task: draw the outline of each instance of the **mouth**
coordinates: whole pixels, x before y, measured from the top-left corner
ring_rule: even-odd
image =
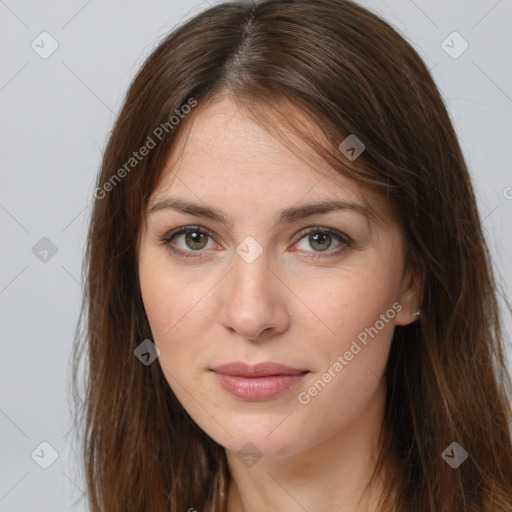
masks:
[[[275,397],[298,384],[309,372],[309,370],[291,367],[278,363],[268,362],[251,365],[241,362],[234,362],[222,365],[210,369],[213,373],[217,381],[223,389],[232,395],[239,398],[250,401],[258,401],[267,400]]]

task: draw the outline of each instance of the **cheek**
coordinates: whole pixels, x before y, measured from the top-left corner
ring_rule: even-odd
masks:
[[[310,293],[308,297],[308,304],[319,317],[319,331],[325,335],[314,334],[315,344],[313,359],[321,363],[309,380],[301,389],[304,400],[299,402],[314,412],[313,416],[319,419],[318,425],[348,421],[358,413],[375,391],[385,370],[394,329],[394,319],[400,307],[395,301],[396,293],[396,284],[392,275],[381,272],[369,271],[364,273],[353,272],[331,281],[338,284],[324,287],[322,292]],[[340,407],[332,408],[330,404],[336,404]]]
[[[317,340],[313,356],[322,363],[298,391],[297,406],[308,422],[307,434],[314,436],[304,442],[316,443],[314,434],[320,437],[327,437],[340,429],[348,427],[359,417],[368,413],[371,408],[372,399],[382,388],[383,381],[393,334],[395,312],[382,294],[378,299],[366,300],[362,297],[349,303],[340,303],[341,309],[333,305],[325,312],[327,320],[336,334]],[[386,321],[381,319],[381,313],[385,316]]]
[[[191,315],[195,314],[196,308],[203,294],[196,283],[185,279],[175,268],[171,267],[163,256],[152,254],[148,249],[147,254],[141,254],[139,276],[141,293],[147,317],[153,334],[155,338],[164,341],[167,337],[171,337],[179,328],[181,323],[186,323]]]
[[[352,272],[334,276],[320,283],[320,287],[310,287],[305,302],[317,316],[320,330],[326,336],[349,343],[351,339],[355,337],[366,329],[374,325],[381,315],[391,308],[396,296],[396,283],[394,283],[393,276],[369,269],[366,271]],[[384,326],[379,326],[379,330],[388,331],[392,328],[392,321]],[[337,341],[337,348],[341,349],[340,341]]]
[[[172,327],[174,311],[176,302],[175,297],[175,291],[169,287],[163,279],[158,279],[156,272],[150,272],[141,277],[140,288],[146,314],[154,337],[159,338]]]
[[[207,324],[211,321],[205,309],[207,303],[204,299],[205,291],[203,286],[197,281],[192,282],[174,269],[169,267],[168,263],[156,258],[141,258],[141,271],[139,275],[142,299],[155,345],[160,349],[160,355],[158,359],[168,383],[179,397],[179,388],[173,380],[174,376],[180,382],[190,380],[190,368],[205,366],[202,360],[201,341],[208,329]]]

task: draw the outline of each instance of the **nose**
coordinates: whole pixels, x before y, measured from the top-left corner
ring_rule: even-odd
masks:
[[[237,255],[233,258],[233,267],[223,282],[224,288],[222,292],[221,306],[219,310],[220,319],[225,328],[235,333],[240,337],[250,341],[261,341],[271,338],[286,331],[289,327],[290,319],[288,308],[288,300],[291,292],[274,268],[270,268],[266,252],[264,251],[256,260],[249,263]]]

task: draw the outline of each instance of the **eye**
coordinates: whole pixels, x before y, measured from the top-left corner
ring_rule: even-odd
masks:
[[[210,231],[199,226],[183,226],[169,233],[160,239],[161,244],[168,246],[170,250],[178,256],[184,258],[202,257],[203,249],[209,249],[216,245],[213,241]],[[327,228],[314,227],[305,232],[301,232],[301,238],[293,245],[300,245],[300,243],[313,249],[313,252],[306,247],[299,247],[299,250],[312,253],[327,253],[325,254],[314,254],[308,257],[313,258],[334,256],[340,254],[345,248],[353,246],[353,240],[343,233]],[[333,243],[337,243],[336,249],[331,250]],[[212,243],[208,245],[209,238]]]
[[[208,248],[208,238],[212,238],[209,231],[198,226],[184,226],[173,231],[165,236],[160,240],[162,244],[167,245],[171,251],[179,256],[187,258],[200,256],[190,253],[199,252],[203,252],[202,249]]]
[[[306,233],[302,232],[302,236],[295,245],[302,243],[303,247],[298,248],[307,252],[320,253],[327,253],[325,254],[316,254],[312,256],[314,258],[319,257],[339,255],[345,248],[354,246],[351,238],[340,232],[326,228],[320,228],[316,227],[307,231]],[[336,248],[334,250],[330,250],[332,247],[337,242]],[[308,246],[314,249],[313,251],[308,251]]]

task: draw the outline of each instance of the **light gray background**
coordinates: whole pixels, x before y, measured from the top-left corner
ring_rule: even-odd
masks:
[[[132,77],[161,36],[177,24],[207,7],[206,1],[163,0],[139,1],[59,0],[43,2],[34,0],[0,0],[0,129],[1,159],[0,220],[2,228],[0,290],[1,325],[0,464],[0,512],[85,510],[84,503],[73,505],[84,489],[70,446],[72,423],[67,402],[68,362],[81,294],[81,262],[95,178],[106,139]],[[386,18],[405,35],[427,62],[446,100],[473,177],[500,284],[510,291],[512,234],[507,222],[512,216],[511,134],[512,80],[510,67],[512,0],[390,0],[361,2]],[[58,459],[45,471],[32,460],[31,452],[45,440],[58,452]],[[455,60],[440,45],[455,30],[470,44],[467,50]],[[39,35],[46,30],[60,45],[53,54],[44,60],[31,47],[32,40],[42,46]],[[42,237],[48,237],[59,251],[44,264],[32,253],[32,248]],[[460,40],[448,38],[452,53],[462,49]],[[39,461],[50,455],[43,447]],[[510,333],[511,319],[506,315],[506,328]]]

